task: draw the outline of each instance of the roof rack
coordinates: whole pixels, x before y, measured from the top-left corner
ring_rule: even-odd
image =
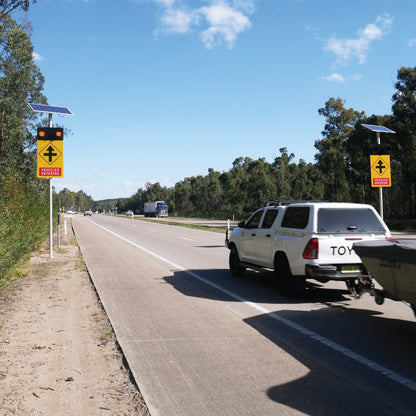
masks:
[[[326,202],[330,202],[327,200],[275,200],[273,201],[266,201],[264,206],[281,206],[296,203],[307,203]]]

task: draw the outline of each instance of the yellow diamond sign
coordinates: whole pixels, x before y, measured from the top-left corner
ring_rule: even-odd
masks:
[[[370,155],[371,177],[372,187],[391,187],[391,178],[390,159],[390,155]]]
[[[56,178],[63,177],[63,140],[55,140],[51,141],[45,140],[37,140],[37,178]]]

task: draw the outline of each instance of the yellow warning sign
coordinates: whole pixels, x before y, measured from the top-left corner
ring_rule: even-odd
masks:
[[[63,140],[55,140],[51,141],[45,140],[37,140],[37,178],[56,178],[63,177]]]
[[[372,187],[391,187],[391,178],[390,159],[390,155],[370,155],[371,179]]]

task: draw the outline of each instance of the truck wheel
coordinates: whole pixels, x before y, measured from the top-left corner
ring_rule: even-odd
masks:
[[[284,295],[291,295],[297,297],[303,296],[305,289],[305,278],[302,276],[293,276],[291,272],[289,264],[285,255],[281,254],[276,256],[274,264],[274,267],[277,279],[277,287],[279,292]]]
[[[305,295],[306,281],[304,276],[292,276],[290,288],[290,292],[293,296],[298,297],[302,297]]]
[[[235,246],[232,246],[230,250],[229,259],[229,266],[231,274],[236,277],[241,277],[245,274],[246,268],[240,265],[240,261],[239,257],[238,252]]]

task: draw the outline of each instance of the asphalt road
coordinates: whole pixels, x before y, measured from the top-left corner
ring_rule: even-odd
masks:
[[[133,374],[152,415],[222,415],[340,415],[416,415],[416,320],[410,308],[405,304],[388,300],[379,307],[368,294],[358,300],[352,299],[341,283],[311,285],[304,299],[293,299],[281,296],[274,289],[272,273],[248,272],[243,279],[232,278],[228,271],[228,251],[224,246],[224,235],[166,225],[98,215],[90,217],[73,217],[73,226],[87,266]]]

